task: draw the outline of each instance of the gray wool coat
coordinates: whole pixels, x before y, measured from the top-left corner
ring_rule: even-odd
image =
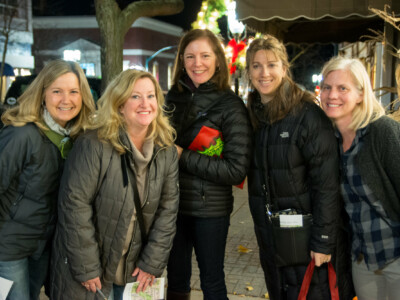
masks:
[[[53,245],[50,280],[51,299],[101,299],[98,295],[87,291],[80,283],[99,276],[101,280],[103,293],[109,297],[118,263],[121,258],[127,231],[134,209],[133,190],[130,184],[124,186],[123,174],[121,166],[121,156],[108,144],[100,143],[95,132],[89,132],[77,140],[66,164],[59,191],[58,220]],[[143,216],[148,239],[147,244],[142,248],[140,229],[137,223],[135,225],[131,245],[127,255],[125,280],[130,283],[135,279],[131,275],[135,267],[157,276],[161,275],[167,263],[176,229],[176,219],[179,198],[178,175],[178,159],[175,147],[160,147],[155,145],[154,153],[149,165],[146,186],[146,196],[142,203]]]

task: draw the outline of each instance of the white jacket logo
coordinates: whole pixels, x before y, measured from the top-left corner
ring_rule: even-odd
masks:
[[[280,134],[281,138],[288,138],[289,137],[289,133],[287,132],[283,132]]]

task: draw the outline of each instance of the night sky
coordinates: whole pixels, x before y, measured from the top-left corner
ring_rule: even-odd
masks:
[[[83,15],[95,15],[94,0],[32,0],[33,12],[34,16],[60,16]],[[195,21],[201,6],[202,0],[184,0],[184,10],[180,13],[175,15],[158,17],[155,18],[174,25],[182,27],[185,31],[191,29],[191,23]],[[128,4],[137,1],[127,0],[117,0],[121,8],[125,7]]]

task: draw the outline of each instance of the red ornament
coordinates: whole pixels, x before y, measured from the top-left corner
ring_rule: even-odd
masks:
[[[244,50],[246,46],[246,44],[244,41],[240,41],[238,44],[235,39],[231,39],[228,43],[228,47],[231,47],[232,49],[232,60],[230,64],[229,65],[230,70],[230,74],[234,74],[236,70],[236,66],[235,63],[240,52]]]

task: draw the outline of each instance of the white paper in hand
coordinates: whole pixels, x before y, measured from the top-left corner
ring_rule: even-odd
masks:
[[[13,283],[14,282],[7,279],[0,277],[0,300],[5,300],[10,290]]]
[[[139,282],[130,283],[126,284],[123,295],[123,300],[157,300],[164,299],[165,279],[165,278],[161,277],[163,278],[156,278],[152,286],[149,285],[144,292],[136,293],[136,290],[138,286]]]

